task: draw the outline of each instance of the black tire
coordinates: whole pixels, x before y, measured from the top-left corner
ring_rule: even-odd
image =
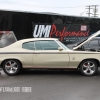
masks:
[[[89,60],[84,60],[80,65],[80,69],[82,74],[86,76],[92,76],[96,74],[98,70],[98,68],[97,63],[93,60],[91,60],[87,59]]]
[[[7,75],[12,76],[16,75],[20,72],[21,68],[21,66],[19,62],[19,61],[11,59],[4,61],[3,66],[3,70]]]

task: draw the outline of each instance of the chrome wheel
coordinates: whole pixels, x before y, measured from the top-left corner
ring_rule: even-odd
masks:
[[[6,60],[3,65],[3,69],[6,74],[10,75],[14,75],[18,73],[21,67],[20,66],[19,62],[16,60]]]
[[[97,65],[94,61],[90,60],[86,60],[88,61],[84,61],[81,65],[81,72],[85,75],[89,76],[94,75],[97,71]]]
[[[16,62],[12,60],[8,61],[5,65],[5,69],[8,73],[12,73],[11,74],[16,72],[18,70],[18,66]]]

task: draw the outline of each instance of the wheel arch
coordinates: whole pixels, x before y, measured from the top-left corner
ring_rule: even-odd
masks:
[[[82,60],[79,64],[77,68],[78,69],[80,69],[80,66],[83,61],[87,60],[91,60],[95,61],[98,67],[100,67],[100,63],[98,59],[92,58],[89,58]]]
[[[17,60],[20,64],[22,69],[22,64],[20,60],[19,59],[9,58],[10,59],[6,59],[1,62],[1,68],[3,68],[3,63],[7,60]]]

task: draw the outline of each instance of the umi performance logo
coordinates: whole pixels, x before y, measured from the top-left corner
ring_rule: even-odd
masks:
[[[59,38],[61,42],[62,41],[64,40],[64,37],[85,37],[89,36],[89,28],[86,24],[86,30],[82,31],[84,30],[81,30],[81,27],[80,29],[81,25],[76,25],[74,24],[70,25],[70,26],[69,28],[69,24],[64,25],[56,24],[48,25],[44,24],[44,25],[33,24],[34,28],[33,26],[33,37],[36,38],[41,37],[39,38],[43,37],[47,37],[48,39],[48,37],[53,38]]]
[[[50,32],[51,28],[51,25],[45,25],[47,26],[43,25],[35,25],[34,32],[33,33],[33,37],[37,38],[38,37],[49,37]]]

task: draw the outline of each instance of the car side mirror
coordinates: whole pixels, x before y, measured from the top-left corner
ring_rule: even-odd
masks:
[[[61,51],[64,49],[62,47],[58,47],[58,50]]]

